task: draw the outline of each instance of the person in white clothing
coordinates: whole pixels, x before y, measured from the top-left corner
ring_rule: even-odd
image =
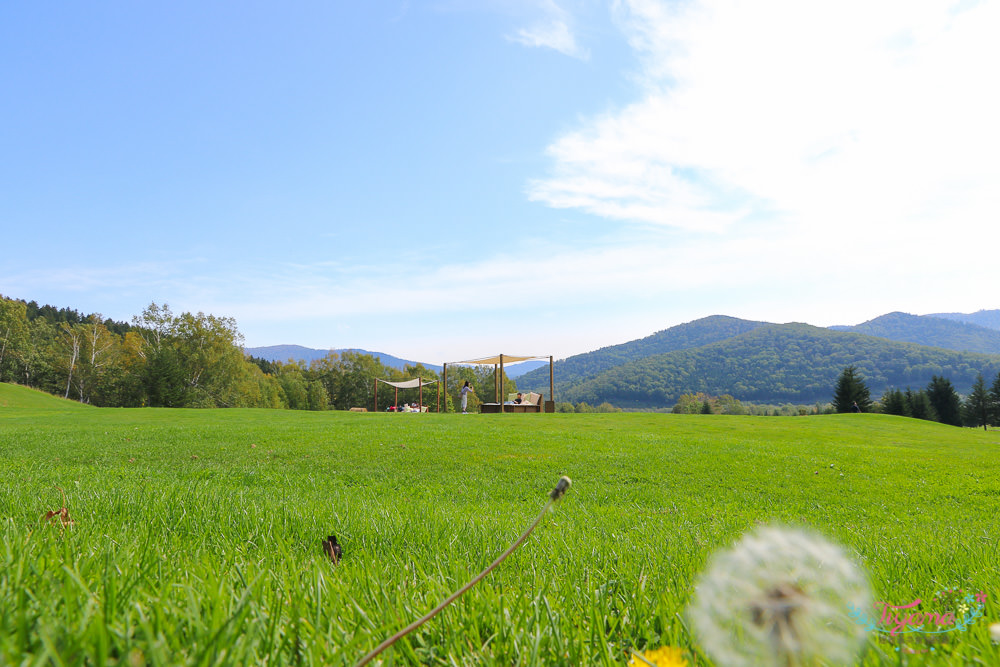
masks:
[[[461,390],[461,401],[462,413],[467,415],[467,410],[468,394],[474,390],[470,385],[469,381],[465,381],[464,385]]]

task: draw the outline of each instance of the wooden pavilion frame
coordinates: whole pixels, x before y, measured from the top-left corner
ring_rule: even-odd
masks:
[[[499,403],[501,413],[504,412],[504,402],[501,397],[503,377],[503,370],[505,362],[510,363],[532,360],[542,360],[547,359],[549,363],[550,379],[550,390],[549,399],[554,406],[554,365],[553,356],[528,356],[499,354],[495,356],[469,360],[443,363],[443,383],[447,393],[447,371],[449,363],[453,365],[494,365],[495,402]],[[544,411],[544,406],[540,406],[540,411]]]

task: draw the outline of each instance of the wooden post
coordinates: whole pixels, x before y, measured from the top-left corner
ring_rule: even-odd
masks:
[[[398,408],[398,387],[395,387],[394,400],[394,406]]]
[[[499,356],[500,363],[499,366],[499,373],[497,377],[498,387],[498,394],[500,394],[498,400],[500,404],[500,410],[502,414],[505,411],[503,389],[503,375],[504,371],[503,356],[502,352]]]
[[[422,377],[418,376],[418,409],[422,412],[423,403],[422,400]]]
[[[378,379],[375,379],[374,396],[374,412],[378,412],[377,403],[377,397]]]
[[[445,398],[445,405],[446,407],[447,389],[447,363],[443,363],[443,379]],[[439,413],[440,411],[440,404],[439,406]]]
[[[550,400],[554,402],[554,374],[553,370],[554,366],[553,360],[553,356],[550,355],[549,359],[550,363]]]

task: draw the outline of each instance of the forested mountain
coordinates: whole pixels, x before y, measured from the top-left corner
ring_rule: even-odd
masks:
[[[373,352],[357,348],[329,349],[317,349],[296,345],[277,345],[271,346],[248,348],[244,350],[247,355],[272,362],[301,361],[307,364],[312,361],[322,359],[332,352],[342,356],[344,352],[350,352],[369,355],[377,359],[381,363],[391,368],[402,369],[407,366],[417,366],[418,362],[403,359],[381,352]],[[421,364],[426,368],[441,372],[441,365],[435,366],[431,364]]]
[[[1000,330],[1000,309],[995,309],[991,310],[981,310],[971,314],[959,313],[940,313],[929,315],[927,317],[935,317],[968,323],[992,329]]]
[[[565,389],[608,370],[626,363],[655,355],[701,346],[730,338],[768,324],[763,322],[749,321],[727,316],[717,315],[703,318],[663,330],[644,338],[555,361],[554,370],[557,396],[561,395]],[[525,374],[516,381],[521,390],[534,391],[547,394],[549,390],[549,373],[547,367]]]
[[[765,325],[716,343],[647,357],[621,365],[557,392],[557,400],[598,404],[606,401],[620,407],[659,408],[672,406],[681,394],[701,392],[712,395],[730,394],[740,400],[773,403],[808,403],[829,401],[839,373],[847,366],[854,365],[876,397],[889,388],[924,387],[935,374],[950,378],[959,392],[968,392],[979,373],[991,378],[1000,372],[1000,356],[952,351],[874,337],[852,332],[840,332],[803,324]]]
[[[838,328],[843,330],[907,342],[959,351],[976,352],[987,354],[1000,354],[1000,330],[988,328],[955,319],[946,319],[936,316],[917,316],[899,312],[893,312],[852,327]]]

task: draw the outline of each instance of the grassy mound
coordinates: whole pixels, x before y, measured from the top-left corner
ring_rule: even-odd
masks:
[[[630,647],[680,646],[692,664],[708,664],[685,616],[696,579],[711,554],[762,522],[808,527],[839,543],[867,573],[876,598],[899,606],[952,585],[988,594],[984,620],[962,632],[888,640],[873,632],[863,665],[898,664],[904,649],[910,664],[1000,664],[1000,649],[991,645],[985,627],[1000,616],[1000,467],[1000,434],[887,416],[861,415],[785,418],[629,414],[593,415],[401,415],[250,410],[33,410],[0,410],[0,609],[0,664],[351,665],[380,641],[427,611],[491,562],[535,516],[560,475],[571,476],[574,486],[520,550],[440,616],[383,655],[387,664],[569,665],[624,664]],[[319,544],[331,532],[344,546],[344,560],[333,566]],[[40,519],[65,505],[73,525]]]
[[[0,383],[0,409],[7,408],[34,410],[90,408],[78,402],[59,397],[37,390],[19,385],[7,383]]]

